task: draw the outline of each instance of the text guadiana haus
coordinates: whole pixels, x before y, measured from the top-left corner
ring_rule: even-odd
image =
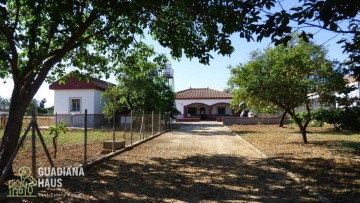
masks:
[[[39,167],[37,171],[38,176],[41,177],[45,177],[43,178],[39,178],[37,182],[37,186],[40,187],[61,187],[63,186],[62,181],[62,177],[68,177],[85,176],[83,167]]]

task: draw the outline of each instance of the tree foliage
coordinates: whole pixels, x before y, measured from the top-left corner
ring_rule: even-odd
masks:
[[[149,113],[153,111],[158,112],[167,112],[175,116],[177,112],[175,105],[175,94],[167,83],[167,79],[162,76],[162,72],[165,67],[167,60],[165,56],[156,54],[153,48],[141,43],[135,45],[131,52],[129,54],[123,61],[116,71],[118,72],[118,85],[108,88],[103,94],[103,98],[106,102],[103,112],[108,118],[112,117],[114,111],[131,110],[136,113],[144,112]]]
[[[42,114],[44,114],[48,113],[47,109],[43,107],[46,102],[46,98],[44,101],[44,99],[40,101],[36,99],[32,99],[27,109],[26,108],[26,113],[29,114],[31,114],[35,109],[35,112]]]
[[[9,99],[4,98],[0,96],[0,111],[8,111],[10,106],[10,102]]]
[[[248,103],[260,102],[266,104],[272,104],[285,111],[290,115],[297,124],[303,135],[303,139],[305,143],[307,142],[306,133],[306,128],[310,120],[310,105],[311,93],[318,95],[320,103],[331,102],[329,99],[338,91],[342,90],[345,85],[341,72],[333,70],[333,63],[326,58],[326,52],[323,48],[312,43],[306,43],[301,40],[294,40],[287,46],[280,45],[274,48],[268,48],[263,51],[256,51],[251,54],[249,62],[245,64],[241,64],[236,67],[231,67],[231,72],[232,76],[229,82],[236,87],[234,93],[235,97],[243,101],[249,101]],[[295,108],[301,105],[305,105],[308,115],[304,122],[296,115]]]
[[[280,8],[276,12],[271,11],[275,9],[263,10],[266,15],[266,17],[261,25],[256,26],[257,39],[258,41],[266,37],[271,37],[272,41],[277,45],[283,43],[285,44],[291,40],[291,33],[296,31],[301,33],[298,35],[305,41],[309,41],[315,33],[308,33],[304,31],[309,28],[316,28],[320,30],[326,30],[343,37],[337,42],[342,45],[343,51],[349,55],[349,59],[347,63],[351,68],[356,76],[360,77],[360,19],[360,1],[356,0],[299,0],[296,2],[289,0],[285,1],[277,1]],[[282,5],[284,3],[288,3],[295,6],[288,8]],[[276,1],[272,1],[272,6],[274,6]]]

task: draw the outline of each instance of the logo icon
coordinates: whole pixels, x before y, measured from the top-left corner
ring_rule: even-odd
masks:
[[[9,194],[7,197],[35,197],[37,196],[33,195],[34,189],[33,187],[37,185],[37,181],[32,177],[30,168],[26,167],[22,167],[19,169],[19,173],[20,179],[15,179],[11,180],[8,182]]]

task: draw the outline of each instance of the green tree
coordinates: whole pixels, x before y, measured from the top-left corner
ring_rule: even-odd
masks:
[[[260,10],[266,14],[266,16],[260,24],[251,27],[256,30],[257,36],[257,40],[260,41],[265,37],[270,37],[275,44],[275,45],[283,43],[285,44],[291,40],[293,32],[298,32],[302,34],[298,35],[305,41],[309,41],[318,31],[323,30],[333,32],[335,36],[341,35],[343,37],[337,42],[342,45],[344,52],[349,54],[349,59],[345,62],[353,70],[355,75],[359,78],[360,74],[360,22],[359,18],[360,12],[360,1],[356,0],[301,0],[295,1],[291,0],[279,1],[274,0],[269,3],[272,6],[267,9]],[[318,30],[317,32],[313,33],[304,32],[309,28],[313,28]],[[279,9],[273,9],[273,5],[277,5]],[[285,4],[293,5],[295,6],[289,7]]]
[[[36,111],[39,104],[39,101],[36,99],[32,99],[29,105],[26,110],[26,113],[31,114],[35,108],[35,112]]]
[[[10,106],[10,102],[9,99],[4,98],[0,96],[0,111],[8,111]]]
[[[167,59],[162,55],[157,55],[152,47],[150,47],[142,43],[138,43],[134,47],[127,57],[123,60],[121,66],[116,70],[119,72],[118,85],[107,89],[103,94],[103,98],[106,102],[103,112],[108,118],[112,117],[114,111],[121,111],[125,109],[129,109],[139,113],[143,112],[150,113],[151,111],[160,112],[171,112],[174,116],[177,112],[175,105],[175,94],[167,84],[166,79],[161,74]]]
[[[294,40],[286,47],[282,45],[272,48],[267,48],[264,52],[260,51],[253,52],[249,62],[245,64],[241,64],[236,67],[231,67],[231,71],[232,77],[230,81],[239,88],[234,91],[235,97],[250,103],[256,101],[267,103],[275,105],[288,113],[298,126],[302,134],[304,143],[307,143],[306,129],[310,121],[310,93],[315,93],[319,95],[319,102],[332,102],[328,99],[337,92],[341,90],[345,85],[341,72],[333,70],[333,63],[326,58],[326,51],[320,46],[310,43],[306,43],[302,41]],[[307,112],[307,117],[302,120],[296,115],[295,108],[304,104]]]

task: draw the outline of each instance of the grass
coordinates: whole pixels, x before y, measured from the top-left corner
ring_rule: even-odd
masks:
[[[84,162],[84,129],[73,129],[69,128],[69,131],[65,134],[60,134],[57,139],[57,147],[56,160],[55,157],[55,151],[53,143],[53,136],[48,134],[48,130],[42,129],[41,130],[46,146],[56,167],[76,166]],[[103,141],[112,140],[113,138],[113,134],[112,129],[89,129],[87,135],[87,154],[87,161],[90,161],[98,159],[104,155],[101,153],[103,146]],[[16,171],[21,167],[26,166],[30,167],[32,158],[31,139],[31,133],[27,135],[27,136],[23,144],[19,150],[13,163],[14,171]],[[36,160],[37,166],[45,167],[49,166],[49,162],[41,145],[40,141],[37,136],[36,141]],[[125,140],[127,145],[131,145],[131,135],[129,131],[126,132],[124,137],[124,132],[116,128],[115,135],[115,140]],[[134,130],[132,137],[133,138],[132,143],[135,143],[141,140],[139,132]],[[0,129],[1,137],[4,131]],[[149,132],[145,137],[151,136]]]
[[[309,127],[307,135],[308,137],[308,144],[304,144],[297,127],[292,125],[286,125],[284,129],[274,125],[251,125],[247,126],[234,125],[229,127],[268,156],[271,161],[283,167],[299,176],[305,184],[316,187],[321,193],[326,195],[335,202],[352,202],[357,201],[360,194],[360,133],[351,133],[343,131],[334,131],[332,127],[328,126],[324,127]]]
[[[64,134],[62,133],[56,138],[57,146],[65,145],[78,144],[84,144],[84,129],[73,129],[69,128],[69,131]],[[104,141],[113,139],[113,134],[112,130],[100,129],[92,129],[87,131],[87,143],[101,143]],[[41,130],[41,132],[47,147],[49,148],[53,147],[53,136],[48,133],[48,130]],[[115,135],[115,140],[126,140],[130,143],[131,137],[130,132],[126,132],[124,136],[124,131],[116,130]],[[31,132],[29,132],[25,140],[25,144],[23,145],[22,150],[29,150],[31,147],[30,143],[31,141]],[[138,132],[133,132],[133,142],[139,141],[140,137]],[[0,130],[0,138],[3,136],[4,130]],[[36,137],[38,143],[38,136],[37,138]],[[22,135],[24,132],[22,130]]]

